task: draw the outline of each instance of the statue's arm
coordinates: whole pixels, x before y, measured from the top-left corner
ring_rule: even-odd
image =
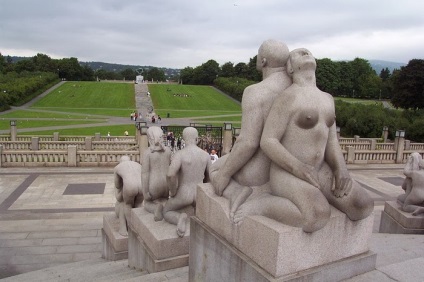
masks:
[[[244,166],[252,157],[259,148],[260,146],[260,140],[264,122],[264,117],[257,100],[254,95],[255,88],[251,87],[247,87],[244,92],[242,102],[242,125],[240,133],[232,148],[231,152],[222,166],[219,170],[215,178],[217,183],[214,183],[216,189],[220,194],[224,191],[232,176]]]
[[[325,153],[325,160],[332,170],[335,178],[335,184],[334,188],[333,193],[336,197],[342,197],[346,195],[350,192],[352,188],[353,182],[348,171],[340,146],[338,142],[336,128],[336,124],[334,123],[329,130],[328,138]]]
[[[167,182],[171,197],[175,196],[177,192],[178,186],[178,173],[181,167],[182,162],[181,159],[180,154],[176,153],[178,154],[175,154],[173,160],[172,160],[167,173]]]
[[[313,167],[302,162],[298,159],[283,146],[280,140],[282,140],[290,120],[290,118],[293,114],[291,107],[292,102],[288,99],[280,97],[274,102],[265,124],[260,143],[261,148],[265,153],[274,163],[295,176],[308,182],[315,187],[319,187],[317,179],[316,173]]]
[[[211,164],[211,160],[208,154],[206,157],[206,162],[207,166],[206,164],[205,175],[204,182],[206,183],[210,182],[210,167],[212,163]]]
[[[151,153],[147,150],[143,156],[143,164],[141,170],[141,182],[143,195],[145,200],[149,201],[151,200],[151,196],[149,192],[149,186],[150,162],[149,153]]]

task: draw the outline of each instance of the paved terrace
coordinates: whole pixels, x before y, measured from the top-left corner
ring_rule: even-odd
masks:
[[[0,173],[0,278],[67,263],[101,258],[101,230],[103,213],[113,211],[115,202],[114,193],[113,168],[1,168]],[[349,165],[351,175],[365,187],[375,202],[375,216],[374,233],[378,232],[381,212],[385,201],[394,199],[403,192],[400,186],[404,177],[402,173],[403,165]],[[371,248],[378,253],[377,266],[397,262],[400,258],[419,259],[423,262],[424,252],[424,235],[397,235],[375,234],[371,242]],[[403,245],[393,244],[393,240],[403,243]],[[424,278],[421,270],[420,279]],[[390,279],[377,281],[394,281]]]

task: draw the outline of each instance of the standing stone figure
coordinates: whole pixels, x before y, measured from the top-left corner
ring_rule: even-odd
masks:
[[[129,156],[122,156],[118,165],[114,169],[114,178],[116,190],[115,194],[117,201],[115,205],[115,210],[116,214],[119,219],[119,235],[128,236],[127,228],[127,224],[132,208],[141,206],[143,200],[143,196],[141,186],[141,165],[138,163],[130,160]]]
[[[167,174],[169,189],[171,198],[166,202],[164,206],[159,206],[158,211],[154,214],[159,214],[163,213],[163,216],[167,222],[177,225],[177,232],[178,236],[183,237],[186,231],[187,214],[177,211],[188,206],[195,206],[197,184],[202,183],[204,179],[208,180],[209,176],[209,169],[211,162],[209,154],[201,149],[197,146],[198,136],[198,131],[192,127],[186,127],[183,131],[183,138],[185,142],[185,147],[181,150],[177,151],[173,157],[172,161]]]
[[[330,218],[330,204],[346,214],[352,220],[358,220],[366,218],[373,210],[373,202],[365,190],[350,177],[337,139],[335,119],[335,110],[333,98],[330,94],[323,92],[316,87],[316,62],[309,50],[301,48],[291,51],[287,66],[287,72],[292,76],[293,82],[274,102],[265,124],[260,143],[261,148],[272,161],[270,172],[270,179],[271,195],[290,200],[300,212],[301,220],[298,225],[306,232],[314,232],[324,227]],[[285,205],[277,205],[270,216],[278,219],[281,213],[288,213]]]
[[[216,194],[224,197],[230,200],[230,219],[233,220],[234,214],[238,208],[249,196],[252,192],[252,186],[260,186],[266,184],[269,180],[270,160],[260,147],[260,141],[264,125],[274,100],[284,92],[282,91],[293,83],[285,70],[285,68],[289,55],[289,49],[284,43],[274,40],[267,40],[263,42],[258,51],[257,60],[257,69],[263,73],[263,80],[259,83],[247,87],[244,91],[242,99],[242,125],[240,133],[230,153],[219,159],[211,166],[211,182],[216,190]]]
[[[144,206],[147,211],[153,214],[159,204],[156,200],[165,200],[169,198],[169,193],[166,176],[170,164],[171,156],[171,152],[169,148],[163,145],[163,132],[161,128],[156,126],[152,126],[147,130],[147,134],[149,143],[149,149],[145,151],[143,156],[141,177],[142,187],[144,198]],[[154,214],[156,216],[162,216]]]
[[[424,170],[422,169],[424,166],[424,162],[421,155],[415,151],[409,156],[408,161],[404,169],[404,173],[406,177],[402,185],[402,189],[405,190],[405,194],[400,195],[397,199],[401,204],[401,210],[417,215],[424,212]]]

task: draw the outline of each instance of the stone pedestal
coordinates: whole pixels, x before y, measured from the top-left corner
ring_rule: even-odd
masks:
[[[157,272],[182,267],[188,265],[189,243],[190,238],[189,223],[187,221],[187,231],[184,237],[180,238],[176,232],[176,226],[165,221],[154,222],[154,215],[148,212],[143,207],[132,209],[131,218],[129,225],[129,246],[128,263],[130,267],[134,267],[135,269],[146,270],[150,273]],[[193,214],[192,208],[188,211],[188,215]]]
[[[385,206],[383,211],[381,214],[380,228],[379,231],[381,233],[404,234],[424,234],[424,215],[415,216],[410,213],[405,212],[400,210],[400,205],[395,201],[389,201],[385,202]]]
[[[305,233],[301,229],[288,226],[262,216],[247,216],[240,226],[232,225],[228,218],[229,208],[228,200],[214,195],[212,184],[199,184],[197,192],[197,206],[196,217],[192,219],[191,224],[190,272],[189,276],[192,281],[202,280],[207,281],[215,277],[222,277],[222,281],[287,281],[293,279],[318,279],[324,281],[339,281],[375,269],[376,255],[368,251],[368,242],[372,233],[373,215],[363,220],[353,222],[348,219],[345,214],[332,207],[331,221],[322,229],[313,233]]]
[[[114,212],[104,214],[103,218],[102,239],[102,257],[107,260],[111,260],[113,261],[120,260],[128,258],[128,237],[120,235],[118,232],[119,228],[119,220],[116,216]]]

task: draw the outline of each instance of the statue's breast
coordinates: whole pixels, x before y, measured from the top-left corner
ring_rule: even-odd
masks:
[[[319,113],[317,109],[311,109],[303,109],[297,116],[295,120],[296,125],[301,128],[304,129],[310,129],[314,127],[318,122],[319,118]]]

